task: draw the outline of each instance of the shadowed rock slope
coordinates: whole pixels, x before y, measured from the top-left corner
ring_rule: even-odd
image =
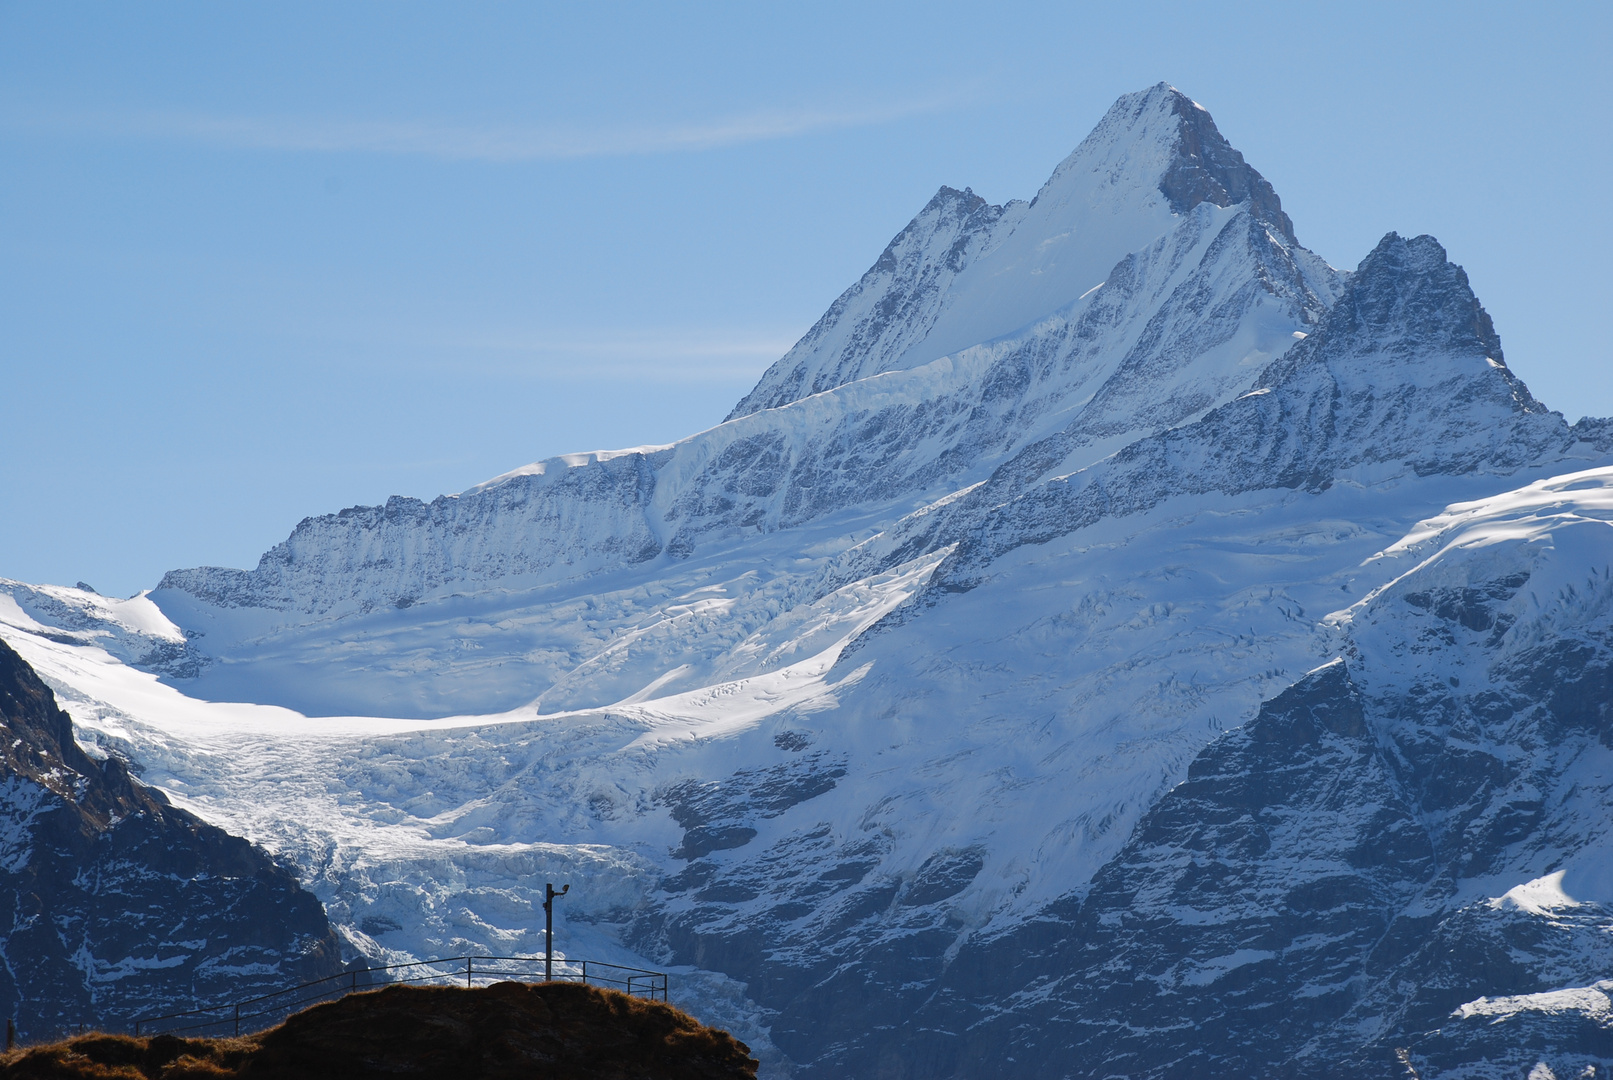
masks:
[[[117,757],[95,761],[75,742],[70,719],[32,668],[0,641],[0,997],[0,1010],[17,1021],[24,1036],[45,1037],[77,1024],[118,1024],[142,1012],[162,1011],[220,997],[238,997],[336,973],[340,968],[339,948],[319,902],[264,853],[247,842],[170,805],[160,792],[135,781]]]
[[[758,1068],[747,1047],[723,1031],[703,1025],[669,1005],[596,988],[557,983],[535,985],[507,982],[476,989],[395,986],[316,1006],[259,1035],[236,1039],[133,1038],[99,1033],[15,1052],[0,1061],[0,1078],[121,1077],[130,1080],[189,1077],[236,1077],[269,1080],[320,1078],[414,1077],[465,1080],[540,1076],[558,1080],[752,1080]]]
[[[1001,939],[963,948],[938,993],[906,1019],[901,1051],[877,1061],[846,1061],[845,1075],[926,1078],[1002,1075],[1157,1078],[1288,1077],[1397,1080],[1407,1075],[1404,1053],[1423,1076],[1462,1078],[1551,1075],[1600,1076],[1613,1052],[1607,1004],[1608,917],[1602,905],[1578,903],[1548,913],[1531,904],[1462,897],[1458,859],[1515,857],[1520,802],[1490,755],[1441,741],[1432,761],[1413,761],[1419,734],[1360,691],[1341,660],[1305,677],[1198,756],[1185,779],[1144,816],[1122,853],[1097,874],[1090,889],[1048,907]],[[1430,805],[1430,785],[1461,808],[1469,841],[1458,844]],[[1598,730],[1574,747],[1603,761]],[[1422,700],[1410,708],[1426,722],[1430,711]],[[1563,721],[1540,708],[1546,725]]]

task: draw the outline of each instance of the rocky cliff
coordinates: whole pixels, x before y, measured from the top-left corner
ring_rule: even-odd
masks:
[[[338,972],[341,968],[338,945],[318,902],[261,850],[169,804],[163,795],[133,779],[118,757],[89,758],[74,739],[71,721],[36,674],[12,649],[0,641],[0,786],[0,957],[0,1010],[16,1020],[24,1037],[39,1038],[79,1025],[121,1027],[137,1015],[238,998]]]

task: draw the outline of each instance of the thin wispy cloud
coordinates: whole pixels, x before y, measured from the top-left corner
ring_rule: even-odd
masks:
[[[455,366],[470,363],[505,371],[558,379],[604,375],[644,377],[658,381],[700,381],[753,378],[796,343],[792,333],[694,332],[677,330],[630,333],[574,334],[553,336],[538,334],[476,334],[452,342]]]
[[[942,110],[960,101],[954,93],[855,107],[766,109],[699,121],[632,125],[513,125],[402,121],[340,120],[320,118],[232,116],[169,112],[55,113],[8,109],[0,118],[8,126],[68,134],[182,141],[234,148],[294,152],[414,155],[444,159],[509,162],[692,152],[829,131],[872,126]]]
[[[317,364],[370,365],[380,370],[495,377],[517,381],[566,381],[631,378],[663,383],[724,383],[753,380],[794,345],[804,328],[745,329],[673,327],[630,330],[565,330],[509,327],[476,329],[408,326],[391,322],[326,325],[303,339],[303,354]]]

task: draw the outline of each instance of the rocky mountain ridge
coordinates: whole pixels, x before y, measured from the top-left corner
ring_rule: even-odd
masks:
[[[1595,457],[1593,425],[1571,426],[1535,399],[1505,365],[1498,336],[1462,271],[1431,236],[1407,240],[1391,233],[1369,254],[1317,328],[1253,379],[1258,386],[1196,420],[1131,443],[1101,463],[1069,473],[1062,470],[1078,432],[1066,429],[999,467],[988,482],[922,519],[922,530],[901,538],[891,558],[953,542],[960,545],[928,585],[931,590],[957,591],[978,569],[1019,543],[1039,543],[1109,517],[1135,514],[1174,497],[1211,493],[1230,495],[1260,489],[1324,489],[1351,471],[1395,461],[1419,475],[1513,471],[1537,461]]]

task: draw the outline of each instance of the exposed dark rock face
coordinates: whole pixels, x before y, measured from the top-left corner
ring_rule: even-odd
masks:
[[[1223,207],[1248,202],[1256,219],[1276,227],[1289,244],[1297,244],[1290,218],[1281,208],[1280,200],[1272,187],[1220,133],[1207,110],[1173,88],[1159,84],[1171,94],[1174,111],[1181,121],[1178,151],[1159,186],[1173,210],[1182,213],[1204,201]]]
[[[850,1057],[846,1046],[891,1048],[889,1033],[919,1006],[946,971],[948,956],[959,940],[964,924],[948,909],[947,900],[967,888],[984,865],[980,849],[940,850],[904,881],[876,873],[883,847],[877,839],[837,846],[827,826],[797,832],[771,846],[763,857],[732,866],[699,859],[667,883],[663,909],[641,928],[647,938],[662,941],[679,961],[745,976],[748,995],[773,1011],[770,1035],[775,1045],[797,1062],[823,1063],[831,1072]],[[777,901],[758,916],[746,903],[765,895]]]
[[[1573,435],[1598,451],[1604,453],[1613,448],[1613,418],[1602,418],[1584,417],[1570,429]]]
[[[1221,738],[1194,761],[1185,780],[1143,818],[1123,852],[1097,875],[1087,894],[1058,903],[1011,935],[965,948],[950,971],[946,986],[907,1023],[916,1058],[905,1076],[966,1076],[986,1072],[1005,1060],[1028,1075],[1223,1076],[1329,1075],[1285,1065],[1356,1000],[1362,971],[1394,921],[1437,875],[1435,851],[1376,741],[1342,662],[1323,668],[1268,703],[1253,722]],[[1391,1059],[1375,1072],[1386,1077],[1400,1066]]]
[[[741,847],[757,835],[756,820],[775,817],[799,803],[832,790],[845,771],[844,761],[819,752],[783,765],[740,771],[726,781],[684,781],[668,786],[659,797],[686,832],[676,856],[695,860],[713,851]]]
[[[829,792],[847,771],[842,758],[818,751],[775,767],[740,771],[720,782],[680,782],[659,795],[687,833],[676,855],[690,862],[665,881],[660,909],[638,923],[635,931],[643,948],[712,970],[745,974],[749,995],[776,1013],[769,1031],[774,1042],[796,1061],[810,1061],[823,1053],[823,1038],[890,1027],[916,1003],[915,988],[941,977],[946,951],[957,940],[959,925],[946,910],[946,901],[968,887],[983,867],[982,851],[973,849],[939,851],[908,877],[897,881],[874,872],[886,847],[878,836],[841,844],[826,823],[773,838],[759,858],[737,864],[723,860],[723,852],[750,846],[762,822]],[[764,895],[772,901],[759,915],[753,905]]]
[[[116,756],[95,762],[75,742],[70,719],[38,676],[11,648],[0,641],[0,923],[0,1007],[27,1037],[40,1038],[79,1024],[117,1028],[138,1014],[191,1007],[194,1003],[241,997],[339,971],[339,947],[318,901],[261,850],[168,804],[161,793],[136,782]]]
[[[1376,716],[1340,661],[1315,672],[1267,704],[1254,721],[1217,741],[1194,761],[1187,778],[1142,819],[1127,846],[1082,893],[1057,902],[1010,933],[963,946],[936,987],[908,1000],[911,1008],[874,1011],[899,1034],[829,1048],[808,1075],[951,1077],[1010,1075],[1086,1077],[1405,1077],[1400,1049],[1428,1076],[1522,1076],[1541,1059],[1573,1071],[1613,1059],[1613,1020],[1595,973],[1613,971],[1613,915],[1587,904],[1548,920],[1486,902],[1450,905],[1464,861],[1503,854],[1511,834],[1497,834],[1493,822],[1513,800],[1495,797],[1495,769],[1464,761],[1461,751],[1413,764],[1396,751],[1392,718]],[[1460,843],[1432,821],[1427,788],[1460,772],[1465,821],[1489,823]],[[1550,991],[1575,972],[1591,979],[1563,996],[1601,999],[1577,1008],[1486,1008],[1474,999]]]

